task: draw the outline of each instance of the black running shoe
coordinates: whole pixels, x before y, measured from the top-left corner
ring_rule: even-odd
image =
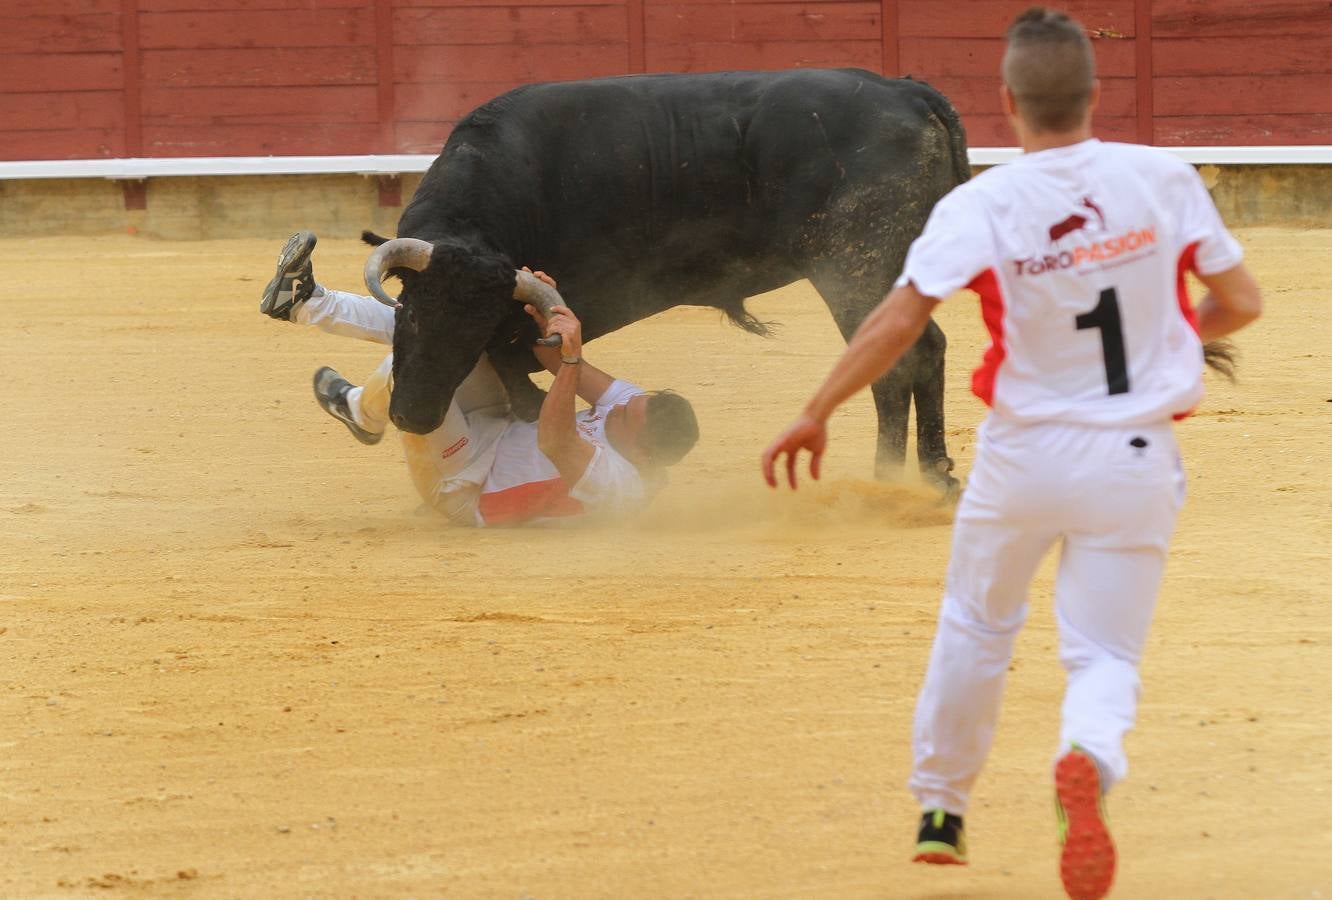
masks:
[[[313,276],[311,258],[317,239],[314,233],[309,231],[300,231],[290,237],[279,254],[276,273],[263,292],[260,309],[262,313],[278,320],[290,321],[292,313],[297,306],[309,299],[316,285]]]
[[[364,429],[356,423],[351,413],[347,399],[347,394],[354,386],[330,367],[322,367],[315,372],[313,383],[314,392],[319,405],[333,417],[344,424],[358,441],[364,444],[371,445],[377,444],[383,437],[382,432],[374,432]]]
[[[967,863],[963,821],[960,816],[947,813],[943,809],[927,810],[922,816],[915,855],[912,861],[940,865],[963,865]]]

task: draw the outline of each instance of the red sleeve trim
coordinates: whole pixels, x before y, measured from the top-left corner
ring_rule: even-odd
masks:
[[[1196,335],[1199,331],[1196,312],[1189,296],[1186,275],[1190,272],[1196,273],[1196,255],[1200,242],[1195,241],[1185,247],[1180,256],[1177,265],[1177,276],[1176,283],[1177,299],[1181,313]]]
[[[1006,347],[1004,341],[1004,300],[996,272],[993,268],[988,268],[974,278],[966,287],[980,296],[982,317],[991,338],[991,345],[985,352],[981,363],[974,371],[972,377],[972,392],[988,406],[992,406],[997,373],[1006,356]]]
[[[1185,247],[1181,253],[1177,263],[1176,291],[1178,304],[1181,314],[1195,334],[1199,334],[1199,326],[1196,312],[1189,295],[1186,274],[1190,272],[1197,273],[1196,255],[1200,242],[1194,241]],[[1174,421],[1180,421],[1190,416],[1195,410],[1191,409],[1171,416]]]

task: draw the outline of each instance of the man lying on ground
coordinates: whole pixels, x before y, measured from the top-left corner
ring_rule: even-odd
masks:
[[[650,392],[609,375],[582,359],[581,324],[568,307],[554,307],[549,318],[529,304],[526,308],[544,335],[559,335],[560,347],[533,346],[537,360],[555,376],[536,423],[525,422],[511,414],[507,392],[484,354],[455,393],[442,425],[427,435],[400,433],[413,483],[424,501],[456,523],[479,526],[551,522],[580,515],[621,515],[639,509],[666,483],[665,469],[681,460],[698,440],[698,424],[689,401],[670,391]],[[291,236],[278,257],[277,271],[263,293],[260,311],[275,319],[318,327],[327,332],[392,345],[395,312],[371,297],[327,289],[314,281],[311,258],[317,240],[313,232],[303,231]],[[352,384],[331,368],[322,366],[314,375],[314,391],[319,404],[364,444],[378,444],[387,428],[392,386],[391,353],[360,387]],[[576,413],[575,396],[586,400],[592,407]],[[556,281],[538,271],[535,275],[553,288]]]

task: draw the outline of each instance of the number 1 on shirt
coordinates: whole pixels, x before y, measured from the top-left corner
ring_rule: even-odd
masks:
[[[1100,329],[1103,356],[1109,395],[1127,393],[1130,389],[1121,319],[1116,289],[1112,287],[1101,290],[1096,308],[1075,317],[1077,331],[1092,328]]]

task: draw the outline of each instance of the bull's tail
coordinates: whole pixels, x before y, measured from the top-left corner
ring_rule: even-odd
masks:
[[[971,178],[971,168],[968,160],[966,134],[957,111],[948,99],[925,82],[913,79],[925,89],[924,98],[932,113],[941,121],[947,132],[952,163],[956,184],[962,184]]]
[[[719,308],[730,322],[745,331],[763,337],[768,337],[772,335],[776,327],[776,323],[761,320],[754,316],[745,306],[745,298],[741,297],[719,304]]]
[[[1203,345],[1203,355],[1205,364],[1233,383],[1238,361],[1238,351],[1234,343],[1229,340],[1222,339],[1209,342]]]
[[[379,246],[387,242],[389,238],[381,236],[368,230],[363,230],[361,234],[361,240],[371,246]]]

